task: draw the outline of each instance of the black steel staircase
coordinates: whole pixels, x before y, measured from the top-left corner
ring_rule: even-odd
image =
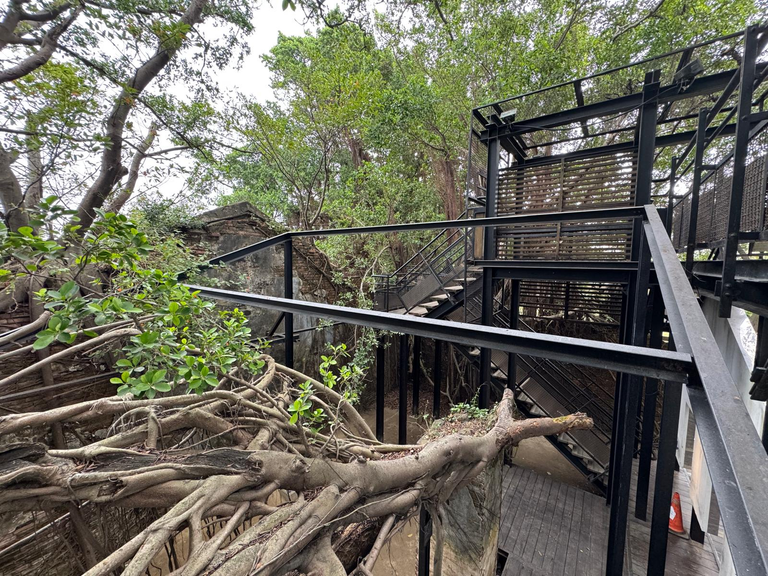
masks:
[[[557,417],[580,411],[588,413],[596,423],[592,430],[573,432],[548,439],[553,446],[577,468],[600,491],[605,491],[610,450],[611,426],[613,415],[613,391],[579,367],[551,360],[517,355],[515,377],[511,385],[515,390],[518,409],[527,417]],[[390,275],[377,275],[376,306],[379,310],[422,317],[480,324],[482,269],[474,265],[474,235],[455,228],[446,228],[438,233],[402,266]],[[509,386],[508,354],[493,350],[491,383],[500,391]],[[479,349],[455,344],[454,349],[469,361],[475,371],[479,371]],[[497,300],[494,326],[509,327],[509,308]],[[533,327],[519,319],[517,328],[533,332]]]

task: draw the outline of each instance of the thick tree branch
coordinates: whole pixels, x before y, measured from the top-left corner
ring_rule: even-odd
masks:
[[[15,65],[7,69],[0,71],[0,83],[10,82],[28,74],[35,70],[49,61],[57,47],[59,37],[63,34],[82,12],[82,7],[78,6],[67,19],[56,25],[44,35],[39,50],[34,53]]]
[[[95,214],[94,209],[101,208],[117,182],[123,175],[122,157],[124,128],[128,116],[134,107],[136,100],[171,60],[182,45],[183,41],[174,44],[167,41],[160,43],[154,55],[137,70],[133,78],[121,92],[117,99],[107,122],[106,136],[108,143],[103,150],[99,175],[86,192],[77,210],[78,223],[82,226],[81,230],[87,229],[93,221]],[[191,0],[183,16],[177,21],[177,25],[191,28],[202,20],[204,10],[209,0]]]

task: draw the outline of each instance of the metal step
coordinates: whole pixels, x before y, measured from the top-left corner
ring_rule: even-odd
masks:
[[[426,308],[422,306],[416,306],[412,308],[408,311],[409,316],[410,315],[419,316],[423,316],[427,314],[428,312],[427,308]]]

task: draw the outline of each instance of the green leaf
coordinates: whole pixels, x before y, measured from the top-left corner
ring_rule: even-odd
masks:
[[[60,287],[59,292],[63,298],[67,299],[73,297],[79,293],[79,287],[76,282],[72,281],[68,281]]]
[[[169,383],[165,382],[160,382],[153,384],[153,388],[158,391],[163,392],[168,392],[171,390],[171,386]]]
[[[33,350],[40,350],[45,348],[49,346],[54,340],[56,336],[54,332],[47,330],[39,332],[36,340],[33,344]]]

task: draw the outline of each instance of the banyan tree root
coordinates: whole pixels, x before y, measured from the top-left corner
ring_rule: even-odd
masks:
[[[486,424],[448,435],[432,432],[426,445],[391,445],[378,442],[359,413],[337,392],[266,357],[268,367],[260,377],[223,376],[220,385],[208,393],[167,396],[150,400],[114,397],[34,413],[16,414],[0,418],[0,434],[6,440],[0,448],[0,511],[49,510],[76,505],[155,509],[165,513],[121,546],[108,546],[93,535],[99,554],[86,573],[90,576],[114,573],[135,576],[146,573],[156,555],[185,530],[189,547],[188,560],[174,571],[177,576],[218,575],[226,576],[275,575],[293,571],[315,575],[366,574],[394,525],[425,504],[436,510],[476,477],[500,451],[527,438],[589,428],[592,420],[580,413],[558,418],[514,419],[512,391],[507,391]],[[378,535],[368,539],[368,548],[345,566],[334,549],[341,534],[356,524],[372,525]],[[310,400],[331,416],[324,424],[292,422],[288,408],[302,392],[298,385],[310,381],[314,387]],[[15,442],[10,439],[40,434],[53,425],[61,426],[67,435],[67,449],[54,449],[42,442]],[[220,526],[211,536],[202,527],[213,520]]]

